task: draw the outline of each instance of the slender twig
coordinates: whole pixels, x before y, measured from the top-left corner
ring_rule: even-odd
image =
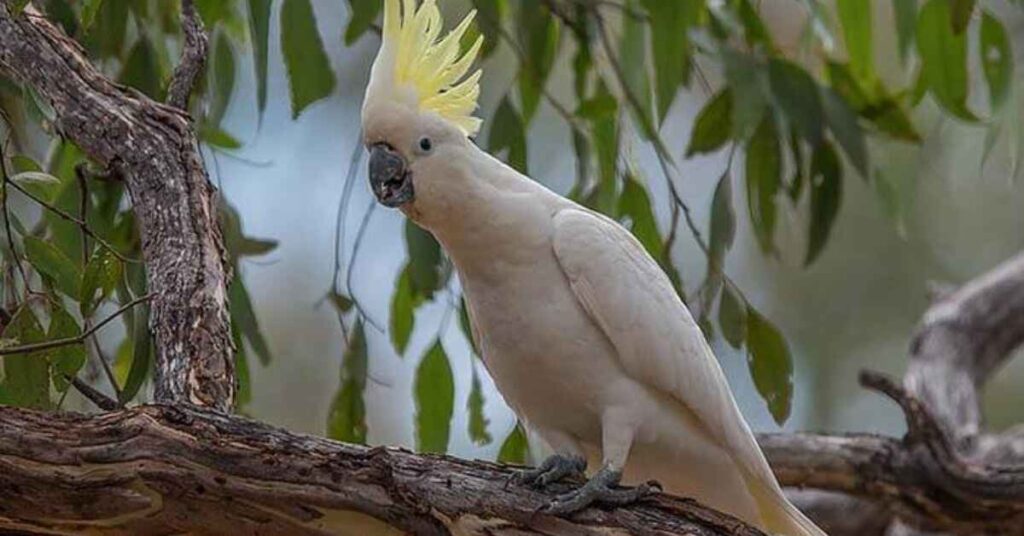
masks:
[[[134,306],[151,299],[153,294],[147,294],[134,299],[121,307],[113,313],[99,322],[95,325],[76,336],[10,347],[0,348],[0,356],[32,353],[59,347],[81,343],[110,322]]]
[[[32,293],[29,279],[16,250],[13,231],[10,223],[11,217],[8,204],[8,195],[6,187],[9,176],[7,171],[6,146],[10,141],[10,135],[0,145],[0,179],[2,179],[2,183],[0,183],[0,198],[3,204],[2,210],[6,237],[8,246],[12,257],[12,261],[22,279],[25,293],[28,294]],[[11,123],[7,123],[9,131]]]
[[[168,91],[167,101],[169,105],[185,110],[188,104],[189,97],[196,82],[203,69],[207,55],[208,39],[204,31],[203,25],[192,0],[181,0],[181,17],[184,36],[184,43],[180,62],[174,72]]]
[[[119,408],[117,401],[111,398],[82,381],[79,378],[67,375],[65,377],[76,390],[92,402],[98,407],[106,411],[112,411]]]
[[[347,295],[349,296],[360,315],[364,318],[365,322],[381,333],[385,332],[381,325],[366,313],[360,302],[354,294],[352,287],[352,280],[354,272],[355,262],[371,216],[376,206],[376,202],[371,200],[365,212],[357,233],[353,246],[353,251],[346,275],[346,281],[345,286]]]
[[[93,231],[84,220],[72,215],[30,192],[4,174],[3,180],[5,182],[36,203],[65,220],[75,224],[80,228],[82,233],[92,238],[105,249],[123,262],[137,264],[141,261],[127,257],[121,253],[108,242]]]

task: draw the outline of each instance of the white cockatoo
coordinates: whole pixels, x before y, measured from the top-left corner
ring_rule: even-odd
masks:
[[[453,261],[465,295],[473,333],[489,373],[507,403],[556,453],[538,468],[524,473],[521,479],[538,486],[586,469],[588,457],[598,469],[585,485],[549,504],[549,512],[570,513],[595,502],[624,503],[650,492],[647,487],[621,488],[619,482],[659,481],[667,492],[694,498],[771,533],[793,536],[825,534],[788,502],[732,397],[726,380],[707,342],[667,277],[631,233],[612,220],[560,196],[489,155],[470,140],[482,123],[475,116],[481,71],[469,72],[482,43],[480,38],[465,52],[460,45],[473,13],[441,39],[442,19],[435,1],[385,0],[382,44],[374,63],[362,110],[364,140],[370,152],[369,179],[374,194],[383,205],[399,208],[413,221],[433,234]]]

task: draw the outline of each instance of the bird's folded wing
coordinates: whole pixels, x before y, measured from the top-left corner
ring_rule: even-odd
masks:
[[[663,392],[685,405],[699,420],[706,429],[752,476],[772,478],[767,464],[733,398],[722,370],[690,313],[677,295],[669,279],[636,239],[624,228],[602,215],[579,208],[566,208],[554,216],[554,250],[558,261],[582,307],[599,326],[615,348],[624,371],[636,380]]]

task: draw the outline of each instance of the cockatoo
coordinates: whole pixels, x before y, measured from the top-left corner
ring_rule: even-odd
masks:
[[[588,456],[598,468],[582,488],[554,499],[547,510],[567,515],[594,502],[626,503],[652,491],[645,486],[621,488],[619,482],[660,481],[665,491],[694,498],[771,533],[796,536],[825,534],[788,502],[732,396],[726,380],[707,342],[667,277],[632,234],[615,221],[560,196],[494,158],[471,142],[482,122],[471,114],[476,110],[481,70],[469,72],[483,42],[481,37],[466,50],[460,44],[474,13],[441,38],[443,20],[434,0],[385,0],[382,45],[374,62],[362,110],[364,141],[369,150],[369,182],[380,204],[401,209],[412,221],[433,234],[453,261],[464,292],[474,336],[487,369],[508,405],[555,453],[538,468],[524,472],[521,480],[540,486],[586,468]]]

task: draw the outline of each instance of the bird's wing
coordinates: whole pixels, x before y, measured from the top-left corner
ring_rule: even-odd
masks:
[[[579,208],[566,208],[554,216],[554,252],[582,308],[589,314],[614,346],[624,370],[628,375],[671,396],[691,411],[711,435],[753,476],[774,482],[774,478],[731,394],[726,378],[702,333],[666,275],[632,235],[617,223],[601,215]]]

